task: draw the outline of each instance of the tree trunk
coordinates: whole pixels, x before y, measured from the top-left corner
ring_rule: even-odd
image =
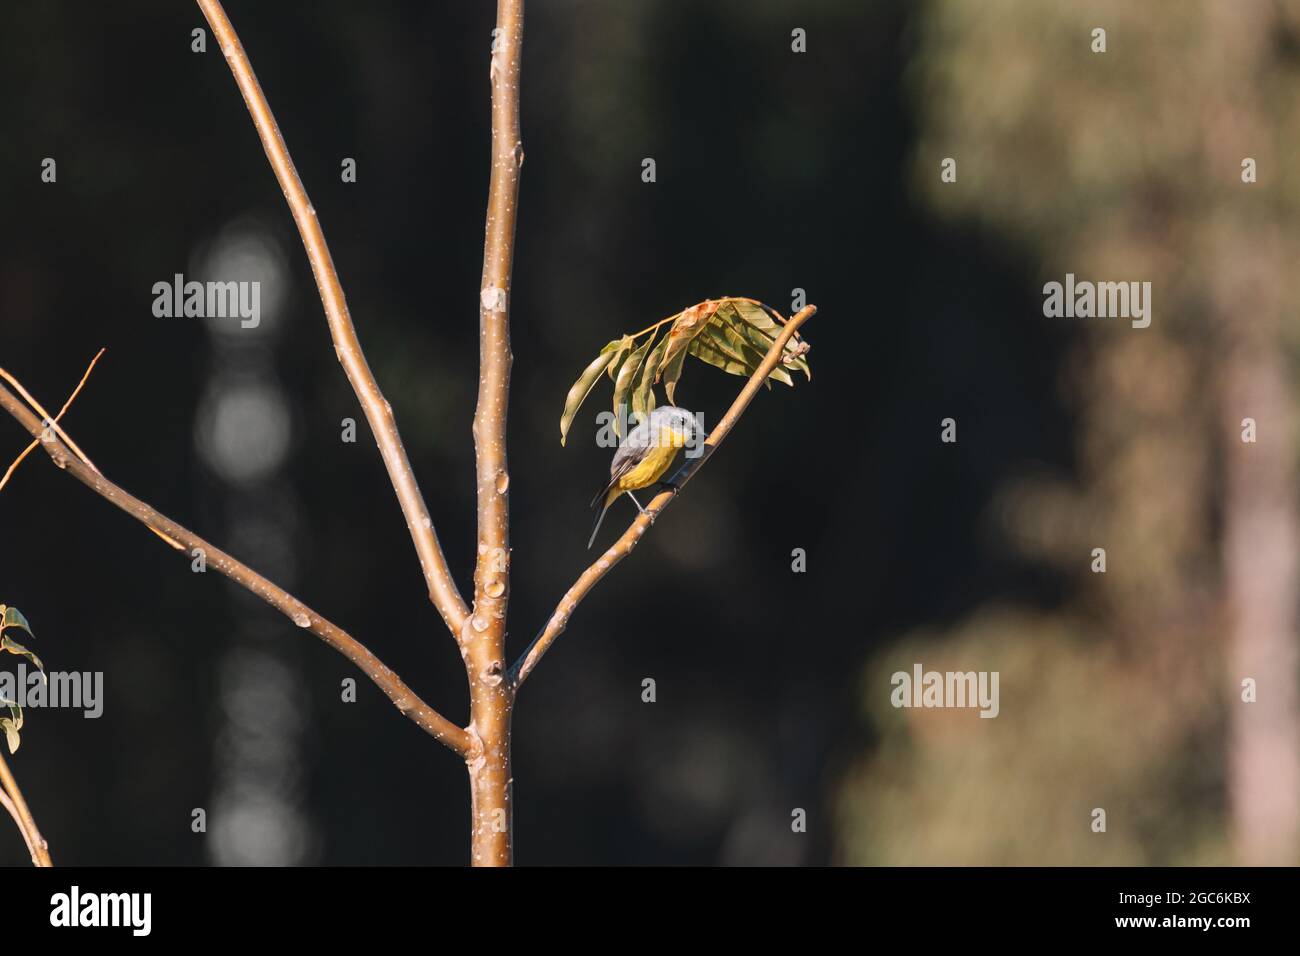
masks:
[[[1230,633],[1227,658],[1229,731],[1229,788],[1234,848],[1238,862],[1247,865],[1292,865],[1295,861],[1300,793],[1300,728],[1297,724],[1297,555],[1300,551],[1292,447],[1296,430],[1292,395],[1277,350],[1236,356],[1231,362],[1228,384],[1230,415],[1226,462],[1224,559]],[[1259,432],[1255,444],[1241,441],[1241,418],[1254,417]],[[1255,681],[1255,702],[1243,701],[1243,679]]]
[[[468,728],[473,742],[466,759],[471,791],[471,863],[475,866],[510,866],[513,861],[513,819],[511,753],[511,723],[515,696],[501,655],[493,650],[494,641],[479,637],[472,640],[467,659],[471,689],[471,721]]]

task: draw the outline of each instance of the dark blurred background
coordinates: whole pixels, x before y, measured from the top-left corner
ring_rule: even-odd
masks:
[[[1118,863],[1295,862],[1296,773],[1294,304],[1300,189],[1294,167],[1300,18],[1292,3],[1097,4],[553,0],[529,5],[524,48],[522,185],[513,296],[511,649],[521,650],[587,561],[588,502],[609,466],[589,423],[610,397],[601,384],[564,450],[556,429],[566,389],[603,343],[711,296],[751,295],[789,314],[795,288],[821,309],[806,328],[814,379],[761,394],[726,444],[628,561],[597,588],[522,693],[514,724],[517,861],[523,864]],[[99,347],[108,349],[64,425],[108,477],[279,582],[366,643],[436,707],[460,722],[468,709],[462,663],[432,606],[377,451],[334,354],[300,240],[218,46],[191,52],[198,7],[171,2],[5,4],[0,65],[0,362],[49,406],[59,406]],[[0,601],[22,608],[50,669],[105,672],[105,715],[30,709],[14,768],[59,864],[464,864],[469,816],[465,770],[361,678],[356,704],[339,700],[348,662],[214,573],[193,574],[186,559],[35,454],[0,495]],[[363,345],[395,414],[454,572],[470,588],[478,291],[488,170],[488,58],[494,3],[227,3],[325,229]],[[1155,283],[1153,327],[1042,317],[1041,286],[1065,274]],[[928,667],[1002,673],[1001,717],[889,708],[890,672]],[[262,325],[152,316],[153,284],[177,274],[262,281]],[[714,424],[741,382],[691,360],[677,398]],[[21,839],[0,826],[0,863],[25,864]],[[7,464],[27,438],[0,421],[0,456]],[[1254,706],[1237,699],[1245,676],[1271,683]],[[1261,421],[1258,447],[1236,440],[1245,415]],[[1243,156],[1259,160],[1259,183],[1240,183]],[[958,182],[940,183],[941,158],[958,158]],[[1093,27],[1108,27],[1109,51],[1090,52]],[[1108,833],[1090,832],[1092,808],[1108,809]],[[1089,572],[1094,547],[1108,549],[1107,574]],[[958,443],[939,442],[944,417],[957,419]],[[57,159],[57,184],[40,182],[42,158]],[[357,183],[339,181],[343,157],[357,159]],[[339,440],[345,417],[360,423],[355,445]],[[642,158],[656,159],[657,183],[641,182]],[[792,29],[806,29],[807,53],[791,52]],[[208,813],[206,834],[190,831],[195,807]]]

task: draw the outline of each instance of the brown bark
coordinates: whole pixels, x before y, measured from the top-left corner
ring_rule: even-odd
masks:
[[[421,564],[430,596],[453,635],[459,631],[468,612],[451,575],[425,503],[398,432],[392,408],[383,395],[362,350],[319,219],[301,181],[268,102],[239,39],[219,0],[197,0],[219,43],[246,104],[274,172],[289,205],[306,250],[321,297],[336,353],[373,432]]]
[[[48,844],[40,832],[17,783],[4,757],[0,754],[0,802],[11,815],[23,836],[29,850],[34,865],[40,867],[52,867],[53,863],[48,848]]]
[[[57,436],[47,432],[40,420],[4,386],[0,384],[0,407],[11,415],[34,437],[42,438],[41,445],[57,466],[182,550],[188,558],[196,548],[203,552],[207,566],[236,582],[290,618],[298,626],[317,636],[357,665],[393,702],[403,713],[452,750],[464,755],[471,741],[465,731],[444,717],[426,703],[360,642],[290,594],[230,555],[185,527],[173,521],[110,481],[75,453]]]
[[[472,862],[476,865],[509,865],[512,861],[512,821],[510,759],[510,729],[514,690],[506,674],[505,641],[510,579],[509,509],[506,431],[511,363],[509,313],[520,172],[524,157],[519,126],[519,92],[524,10],[523,0],[499,0],[489,68],[492,122],[491,167],[480,297],[480,384],[473,426],[476,460],[478,533],[473,612],[460,637],[471,691],[471,721],[467,729],[476,742],[468,756],[472,802]]]
[[[646,514],[638,516],[620,538],[603,553],[579,578],[563,597],[548,621],[524,653],[511,668],[512,682],[516,688],[524,682],[554,641],[564,631],[573,612],[594,586],[632,551],[655,520],[724,440],[752,401],[769,374],[782,359],[785,346],[802,324],[816,313],[816,306],[808,305],[792,317],[770,347],[764,360],[753,373],[716,427],[711,431],[699,455],[686,460],[669,481],[676,488],[660,491],[646,509]]]

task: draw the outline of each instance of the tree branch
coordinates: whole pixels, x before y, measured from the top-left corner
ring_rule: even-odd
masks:
[[[297,626],[307,629],[357,665],[391,699],[398,709],[442,743],[463,756],[469,748],[470,739],[466,731],[448,720],[428,705],[370,651],[347,633],[288,593],[219,548],[158,512],[110,481],[76,456],[58,436],[46,431],[42,422],[8,389],[0,384],[0,406],[19,422],[29,433],[38,438],[54,463],[110,502],[189,553],[201,548],[207,565],[239,584],[290,618]]]
[[[646,509],[647,514],[638,516],[620,538],[591,565],[565,594],[546,624],[510,671],[511,681],[516,688],[524,682],[553,643],[565,629],[573,612],[595,585],[632,551],[655,519],[675,499],[676,491],[669,489],[660,492]],[[769,349],[766,356],[705,442],[700,455],[686,460],[670,480],[678,491],[694,476],[730,432],[749,405],[769,374],[781,361],[784,348],[800,326],[816,312],[816,306],[807,305],[788,321]]]
[[[4,756],[0,753],[0,802],[13,818],[23,836],[29,850],[34,865],[40,867],[53,867],[47,842],[40,833],[38,828]]]
[[[493,32],[489,73],[491,92],[491,167],[480,294],[480,384],[473,428],[475,445],[478,531],[473,613],[462,640],[471,698],[470,732],[476,739],[475,757],[469,762],[472,812],[472,862],[477,865],[508,865],[512,859],[512,829],[510,739],[513,687],[506,679],[505,638],[510,582],[509,510],[506,430],[511,363],[509,312],[520,171],[524,158],[519,123],[519,96],[524,17],[524,0],[498,0],[496,26]]]
[[[473,424],[477,478],[478,552],[475,575],[475,614],[488,621],[505,619],[509,587],[509,511],[506,430],[511,362],[509,311],[520,170],[524,159],[519,124],[519,87],[523,29],[523,0],[499,0],[490,67],[492,114],[491,168],[480,295],[480,386]]]
[[[324,307],[335,351],[356,394],[375,438],[419,557],[431,598],[453,635],[459,636],[469,612],[453,579],[396,426],[391,407],[383,395],[362,351],[320,223],[295,167],[272,112],[241,43],[219,0],[197,0],[221,47],[246,104],[268,158],[289,205],[307,253]]]
[[[61,420],[81,391],[99,359],[104,353],[105,349],[101,348],[91,361],[80,381],[59,412],[50,422],[51,429]],[[39,439],[33,439],[11,464],[0,481],[0,491],[4,488],[17,468],[25,459],[39,444]],[[21,395],[24,391],[16,380],[12,378],[0,368],[0,374],[18,389]],[[24,396],[39,413],[40,407],[28,396]]]

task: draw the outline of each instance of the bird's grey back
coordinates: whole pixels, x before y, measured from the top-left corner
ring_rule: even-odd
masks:
[[[611,476],[618,474],[621,468],[629,461],[641,458],[657,437],[652,434],[650,421],[648,417],[630,430],[628,434],[616,451],[612,461],[610,470]]]
[[[644,457],[647,450],[654,446],[659,439],[658,429],[663,425],[670,424],[678,420],[688,427],[693,427],[694,417],[688,410],[672,406],[659,406],[632,428],[617,450],[611,463],[610,473],[613,478],[627,463]]]

